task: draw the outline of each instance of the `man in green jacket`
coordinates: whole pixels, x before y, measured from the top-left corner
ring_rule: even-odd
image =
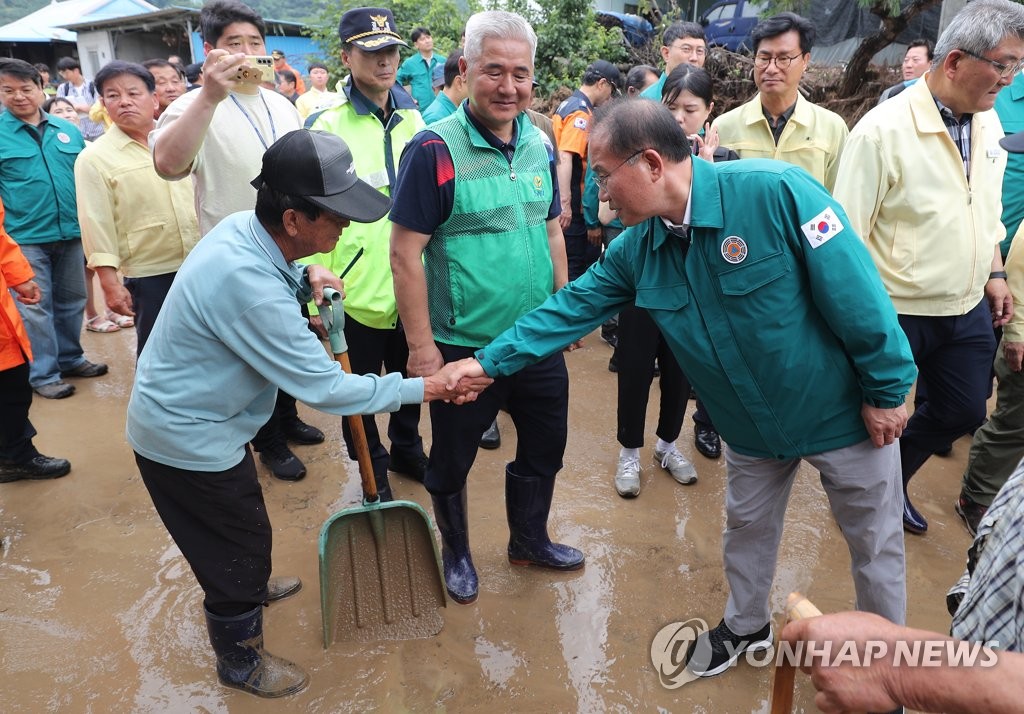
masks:
[[[394,188],[402,150],[424,124],[412,98],[395,82],[400,47],[406,44],[395,31],[396,23],[390,10],[379,8],[357,8],[344,13],[339,26],[343,61],[351,74],[337,105],[308,117],[306,126],[341,136],[351,148],[358,176],[388,197]],[[345,331],[353,370],[359,373],[404,372],[409,353],[396,305],[389,257],[390,221],[385,216],[375,222],[348,227],[332,252],[310,256],[309,261],[325,266],[338,276],[346,270]],[[427,462],[418,428],[420,405],[410,403],[390,416],[388,430],[390,451],[382,444],[373,414],[363,418],[378,490],[383,500],[391,500],[388,468],[423,481]],[[347,421],[342,428],[351,459],[357,458]],[[309,305],[310,313],[316,315],[316,306]]]
[[[857,609],[875,612],[898,624],[904,622],[906,593],[898,439],[907,418],[904,401],[916,375],[910,349],[869,255],[837,202],[802,169],[781,162],[758,160],[714,164],[692,161],[681,131],[664,106],[640,99],[598,113],[591,137],[591,159],[601,193],[628,229],[609,248],[601,261],[476,354],[480,368],[467,374],[506,376],[585,334],[630,302],[649,311],[701,396],[727,444],[727,522],[723,540],[724,564],[730,591],[724,621],[698,638],[686,653],[691,676],[712,676],[728,669],[744,651],[769,647],[772,641],[769,599],[787,500],[802,459],[816,468],[851,552]]]

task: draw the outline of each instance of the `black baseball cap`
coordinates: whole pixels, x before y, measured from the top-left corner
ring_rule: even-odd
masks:
[[[395,45],[409,46],[396,31],[397,25],[391,10],[384,8],[371,8],[361,7],[344,12],[339,25],[339,36],[342,43],[354,45],[365,51],[373,52]]]
[[[261,173],[250,183],[258,190],[263,183],[282,193],[302,197],[314,204],[338,216],[360,223],[372,223],[386,215],[391,206],[391,199],[357,177],[351,152],[344,140],[332,133],[316,130],[299,129],[286,133],[264,153]]]
[[[999,144],[1009,153],[1024,153],[1024,130],[1007,136],[999,140]]]
[[[620,70],[613,63],[603,60],[596,60],[587,67],[584,76],[584,84],[592,84],[603,78],[612,85],[616,93],[620,92],[624,83]]]

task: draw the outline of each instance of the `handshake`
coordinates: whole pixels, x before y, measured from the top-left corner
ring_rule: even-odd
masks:
[[[424,377],[424,402],[439,400],[461,404],[474,401],[482,390],[494,382],[489,378],[477,360],[471,357],[445,364],[433,374]]]

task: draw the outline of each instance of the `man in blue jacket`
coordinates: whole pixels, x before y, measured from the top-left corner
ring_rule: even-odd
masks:
[[[31,265],[44,297],[36,304],[18,306],[32,345],[34,358],[30,368],[30,384],[35,392],[48,399],[71,397],[76,388],[63,377],[96,377],[107,373],[107,365],[87,361],[79,341],[86,299],[83,250],[78,220],[73,166],[85,143],[76,126],[39,109],[44,97],[41,76],[34,66],[21,60],[5,60],[0,66],[0,98],[6,111],[0,114],[0,198],[6,208],[6,230],[19,246]]]
[[[769,599],[787,500],[801,459],[815,466],[851,552],[857,607],[903,623],[906,594],[898,438],[907,419],[904,401],[916,375],[910,349],[869,255],[837,202],[802,169],[782,162],[755,160],[717,164],[691,161],[681,130],[663,105],[642,100],[619,104],[596,116],[590,155],[601,193],[629,229],[610,245],[602,260],[476,354],[480,367],[466,374],[506,376],[584,335],[631,301],[649,311],[706,404],[727,445],[727,523],[723,539],[724,563],[730,590],[724,621],[691,644],[686,665],[693,676],[713,676],[726,670],[744,651],[769,647],[772,641]]]

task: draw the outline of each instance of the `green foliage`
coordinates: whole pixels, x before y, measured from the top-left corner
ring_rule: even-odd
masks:
[[[589,0],[541,0],[537,4],[524,0],[505,0],[489,6],[521,14],[530,21],[538,35],[536,77],[541,86],[540,93],[547,94],[562,86],[575,88],[580,82],[586,65],[599,58],[621,63],[627,55],[619,35],[597,25]],[[481,9],[480,0],[380,0],[380,6],[392,9],[402,35],[407,38],[415,27],[424,26],[430,28],[437,50],[445,55],[458,45],[466,21],[471,14]],[[366,4],[352,0],[342,0],[340,4],[329,0],[315,0],[315,11],[308,34],[327,50],[328,57],[321,58],[331,68],[332,76],[342,76],[347,73],[340,61],[340,42],[337,32],[340,17],[348,9]],[[403,50],[403,57],[409,56],[413,50]]]
[[[465,21],[476,8],[476,0],[470,0],[472,10],[460,9],[454,0],[380,0],[373,5],[391,9],[398,25],[397,31],[407,40],[414,29],[421,26],[429,28],[437,51],[445,55],[458,46]],[[367,1],[349,0],[314,0],[313,13],[307,34],[315,39],[324,50],[327,56],[319,58],[329,67],[332,77],[341,77],[348,73],[340,59],[340,39],[338,35],[338,27],[341,17],[348,9],[367,6]],[[411,55],[416,49],[401,50],[403,59]]]
[[[521,14],[530,21],[538,35],[538,42],[535,73],[542,94],[550,94],[561,86],[572,88],[579,86],[585,69],[594,60],[601,59],[620,64],[626,59],[626,50],[620,34],[599,26],[589,0],[540,0],[538,10],[523,0],[506,0],[505,9]]]

